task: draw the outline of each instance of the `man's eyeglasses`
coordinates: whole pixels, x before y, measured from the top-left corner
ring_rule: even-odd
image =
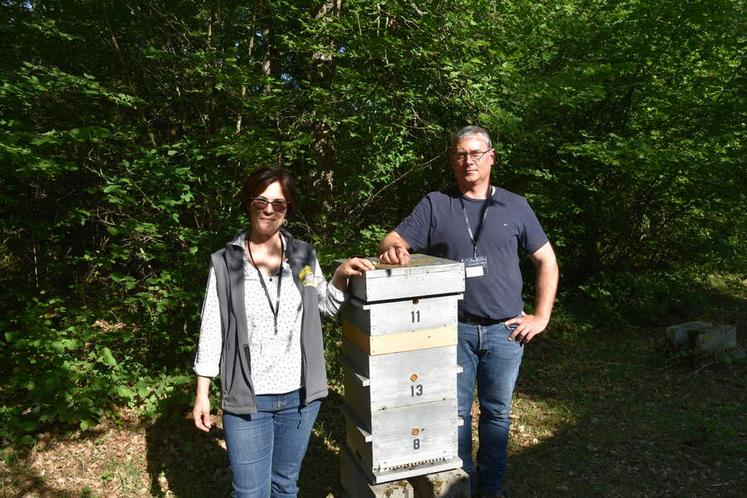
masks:
[[[250,199],[253,207],[261,211],[265,209],[269,203],[271,204],[274,212],[283,214],[287,210],[288,204],[286,201],[277,199],[278,200],[270,201],[269,199],[262,197],[254,197]]]
[[[475,162],[479,162],[487,153],[494,149],[490,148],[486,150],[481,152],[480,151],[464,152],[454,152],[453,157],[459,162],[465,162],[468,156]]]

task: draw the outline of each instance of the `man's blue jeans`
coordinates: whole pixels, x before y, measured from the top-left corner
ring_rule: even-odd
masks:
[[[240,415],[224,412],[223,423],[232,474],[233,496],[237,498],[285,498],[296,497],[298,490],[297,483],[303,458],[306,452],[312,428],[320,409],[320,401],[314,401],[303,407],[299,390],[284,394],[256,396],[257,413],[249,415]]]
[[[501,494],[506,470],[507,448],[510,421],[509,416],[513,391],[521,363],[523,348],[518,342],[508,341],[511,330],[503,322],[488,326],[460,323],[458,325],[458,363],[464,370],[458,377],[458,411],[464,422],[458,433],[458,453],[463,462],[463,468],[469,474],[473,494],[479,493],[491,496]],[[472,459],[471,412],[475,381],[477,381],[478,400],[480,405],[479,428],[479,444],[476,469]]]

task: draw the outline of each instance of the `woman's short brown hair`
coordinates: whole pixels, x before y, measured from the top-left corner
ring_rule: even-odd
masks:
[[[271,184],[275,182],[279,183],[288,206],[286,213],[286,217],[290,217],[294,212],[297,204],[297,198],[294,180],[290,173],[282,169],[273,167],[263,167],[251,174],[244,180],[241,193],[241,197],[242,207],[249,213],[252,199],[257,196],[262,192]]]

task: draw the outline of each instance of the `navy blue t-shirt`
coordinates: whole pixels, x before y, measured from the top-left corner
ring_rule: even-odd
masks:
[[[524,197],[497,187],[489,200],[465,198],[455,186],[441,191],[431,192],[422,199],[408,216],[394,230],[409,243],[413,252],[424,252],[431,255],[458,261],[473,257],[473,245],[468,232],[465,217],[465,211],[477,242],[476,254],[487,258],[488,271],[484,276],[467,278],[464,298],[459,305],[460,312],[496,320],[518,316],[523,311],[522,289],[523,283],[519,265],[519,248],[531,254],[549,241],[533,211]],[[487,210],[484,227],[480,228],[485,208]]]

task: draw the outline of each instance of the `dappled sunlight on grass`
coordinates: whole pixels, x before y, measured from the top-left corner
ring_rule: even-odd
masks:
[[[95,431],[81,435],[76,433],[63,437],[55,437],[48,434],[40,434],[35,445],[26,451],[6,451],[0,466],[0,496],[44,497],[49,496],[77,496],[84,491],[91,496],[146,496],[149,484],[146,472],[146,462],[144,458],[146,443],[142,428],[139,424],[123,425],[107,422],[96,427]]]
[[[562,404],[547,400],[538,400],[521,396],[514,400],[512,410],[510,433],[510,449],[517,449],[530,447],[551,439],[557,435],[563,427],[576,424],[575,414],[567,407]]]
[[[508,486],[512,496],[740,496],[747,483],[747,428],[746,399],[747,366],[744,362],[730,363],[710,357],[681,357],[667,353],[660,329],[641,329],[618,332],[598,331],[571,338],[559,337],[550,333],[528,346],[514,401],[514,417],[511,431]]]
[[[552,329],[527,345],[513,404],[509,452],[508,488],[512,497],[579,496],[627,497],[632,496],[702,496],[739,497],[747,485],[747,365],[744,360],[730,360],[702,354],[672,354],[665,346],[662,329],[598,330],[563,317]],[[230,489],[230,474],[219,414],[215,411],[214,428],[207,434],[197,431],[188,417],[188,399],[178,392],[158,406],[158,419],[141,421],[132,413],[115,421],[108,421],[82,433],[41,435],[30,450],[4,449],[0,463],[0,496],[56,497],[61,496],[141,496],[182,497],[227,496]],[[301,498],[341,497],[339,453],[345,442],[341,389],[334,382],[314,428],[299,483]]]

